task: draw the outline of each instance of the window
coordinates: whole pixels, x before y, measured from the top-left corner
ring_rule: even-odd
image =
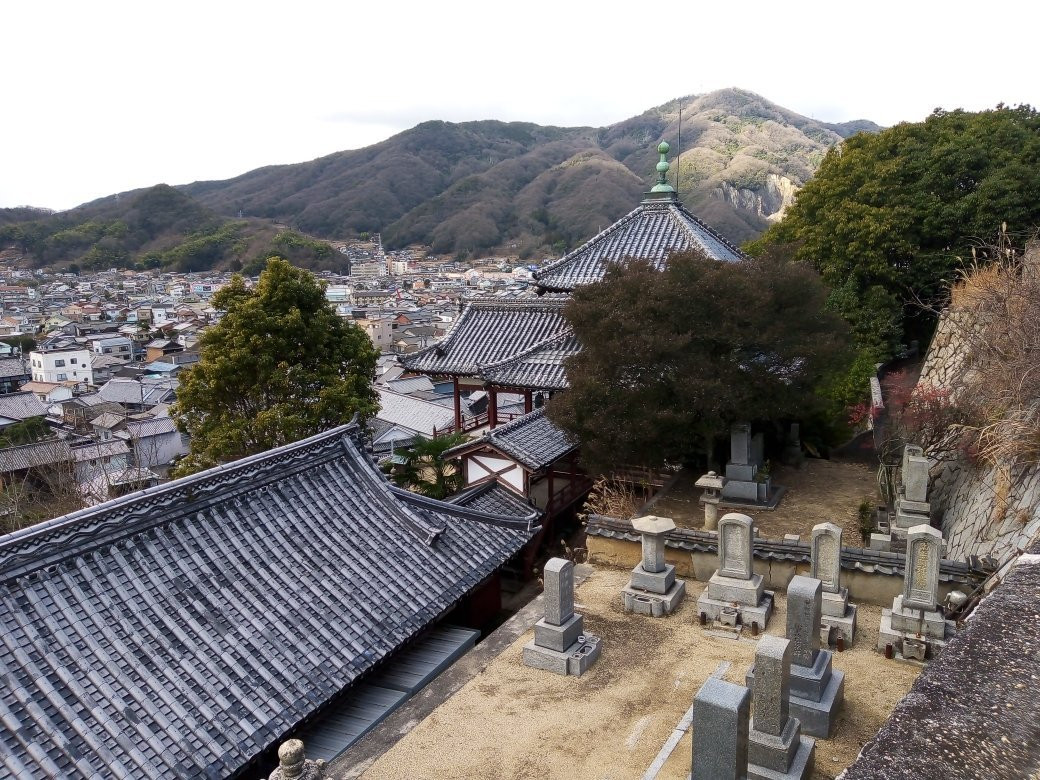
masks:
[[[61,382],[62,381],[66,381],[67,379],[67,374],[63,373],[58,373],[57,376],[57,381]]]
[[[70,361],[69,361],[71,365],[77,365],[78,361],[77,362],[77,358],[70,358]]]
[[[56,359],[54,362],[54,366],[57,367],[64,367],[66,362],[62,359]]]

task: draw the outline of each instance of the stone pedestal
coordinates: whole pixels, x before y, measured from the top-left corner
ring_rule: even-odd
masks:
[[[672,613],[685,595],[685,581],[675,579],[675,566],[664,563],[664,536],[676,527],[672,519],[647,516],[633,520],[633,528],[642,534],[642,560],[632,571],[631,580],[622,592],[623,605],[626,611],[658,617]]]
[[[579,676],[587,670],[600,655],[600,639],[583,633],[583,616],[573,612],[574,564],[564,559],[554,558],[547,562],[543,575],[545,608],[545,617],[535,624],[535,639],[524,646],[522,656],[525,665],[563,675]]]
[[[847,647],[851,647],[854,640],[856,624],[857,606],[849,602],[847,588],[843,588],[837,593],[830,593],[826,592],[822,593],[821,616],[821,627],[829,636],[832,630],[843,637]],[[821,639],[825,635],[821,632]]]
[[[719,567],[698,599],[698,610],[707,620],[722,623],[724,618],[732,617],[735,610],[743,625],[757,624],[760,630],[765,629],[773,607],[773,593],[764,589],[763,577],[752,572],[752,546],[754,533],[753,520],[744,514],[728,513],[719,522],[718,544],[719,548]]]

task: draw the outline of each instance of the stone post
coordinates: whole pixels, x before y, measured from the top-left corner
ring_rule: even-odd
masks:
[[[546,563],[543,574],[543,590],[545,605],[545,622],[554,626],[560,626],[572,618],[574,612],[573,608],[574,576],[574,564],[567,560],[559,558],[552,558]]]
[[[692,765],[691,780],[743,780],[747,773],[750,696],[748,689],[710,676],[702,686],[694,698],[693,711]]]
[[[282,743],[278,750],[279,765],[271,774],[269,780],[324,780],[326,776],[326,762],[322,760],[306,760],[305,755],[304,743],[298,739],[292,739]]]
[[[801,737],[799,719],[789,717],[790,677],[791,650],[789,640],[767,635],[759,641],[755,656],[752,695],[754,714],[750,724],[748,779],[753,780],[772,778],[806,778],[812,770],[815,744],[813,740]]]
[[[525,645],[522,654],[525,665],[554,672],[558,674],[580,676],[598,657],[601,649],[599,638],[583,633],[583,616],[574,612],[574,563],[561,558],[552,558],[547,562],[543,572],[543,598],[545,605],[545,616],[534,625],[534,640]]]
[[[787,612],[787,637],[791,643],[791,663],[802,667],[812,667],[820,650],[819,628],[822,611],[822,587],[819,580],[802,576],[794,576],[788,585]]]

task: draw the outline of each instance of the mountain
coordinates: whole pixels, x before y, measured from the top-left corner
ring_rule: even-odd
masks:
[[[782,210],[815,170],[827,149],[852,133],[881,129],[865,119],[839,124],[822,123],[783,108],[745,90],[729,89],[679,99],[605,128],[565,128],[493,121],[457,123],[429,121],[364,149],[335,153],[309,162],[261,168],[229,180],[192,183],[181,189],[207,206],[224,215],[242,214],[279,220],[318,236],[341,237],[360,232],[381,232],[388,248],[415,242],[430,244],[435,251],[467,254],[517,246],[528,256],[540,250],[561,250],[591,236],[631,209],[653,180],[657,144],[664,139],[676,148],[682,106],[682,154],[680,162],[680,191],[686,204],[735,242],[757,237]]]

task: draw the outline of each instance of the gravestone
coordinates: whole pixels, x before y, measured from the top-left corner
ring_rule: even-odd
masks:
[[[790,717],[790,677],[791,649],[789,640],[772,636],[765,636],[759,641],[755,656],[752,690],[753,717],[749,729],[748,780],[772,780],[777,777],[798,780],[809,777],[814,763],[815,741],[807,737],[802,737],[800,723],[796,717]]]
[[[724,500],[743,503],[767,505],[772,496],[770,491],[768,479],[760,483],[756,479],[763,462],[764,439],[761,434],[751,435],[751,426],[747,423],[737,423],[730,428],[731,454],[725,470],[726,481],[722,488],[722,496]]]
[[[851,646],[854,640],[856,622],[857,606],[849,602],[848,589],[841,586],[841,550],[842,528],[832,523],[822,523],[813,527],[811,535],[811,576],[820,580],[822,588],[821,627],[821,637],[830,636],[832,629],[842,636],[847,645]]]
[[[773,604],[773,593],[765,590],[763,576],[753,572],[753,554],[754,522],[749,516],[737,513],[728,513],[719,520],[718,531],[718,567],[698,600],[698,611],[712,621],[719,622],[724,612],[732,617],[734,609],[739,616],[741,625],[749,626],[756,622],[759,629],[765,629]]]
[[[522,655],[525,665],[554,672],[558,674],[580,676],[598,657],[601,651],[600,638],[583,633],[583,616],[574,612],[574,563],[560,558],[552,558],[546,564],[543,574],[543,599],[545,603],[545,616],[535,624],[535,638],[524,646]]]
[[[929,462],[921,447],[913,445],[905,445],[901,465],[899,493],[895,503],[895,515],[891,531],[897,538],[904,538],[908,529],[929,522],[930,508],[927,498],[929,479]]]
[[[878,651],[884,653],[889,645],[896,657],[923,660],[943,648],[953,629],[938,608],[938,591],[939,571],[942,549],[942,537],[939,531],[924,523],[908,530],[907,537],[903,591],[894,600],[891,610],[883,610],[879,632]]]
[[[692,725],[692,757],[691,780],[743,780],[747,777],[750,695],[747,688],[710,676],[702,686],[694,698]]]
[[[673,613],[685,594],[685,581],[675,579],[675,566],[665,562],[665,535],[677,527],[671,519],[650,516],[632,520],[633,528],[642,535],[642,560],[632,571],[630,582],[623,588],[622,597],[625,610],[657,617]]]
[[[844,672],[832,669],[832,652],[820,647],[820,627],[822,588],[819,580],[799,575],[792,578],[787,589],[787,638],[790,642],[791,661],[789,702],[791,715],[799,720],[803,732],[815,737],[828,738],[832,735],[844,697]],[[747,673],[747,685],[754,686],[755,666]]]

